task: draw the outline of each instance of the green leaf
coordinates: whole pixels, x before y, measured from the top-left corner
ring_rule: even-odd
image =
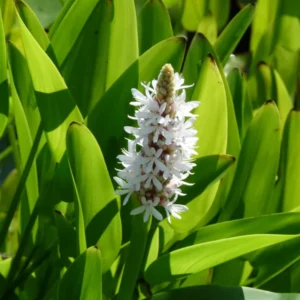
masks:
[[[214,45],[214,47],[223,65],[226,63],[229,57],[233,52],[242,37],[250,24],[252,20],[254,14],[255,8],[254,4],[249,4],[238,13],[224,29]]]
[[[205,60],[201,68],[192,97],[195,100],[200,100],[200,106],[193,110],[197,116],[194,126],[198,131],[197,136],[199,140],[197,144],[198,157],[216,154],[225,153],[227,145],[227,108],[225,87],[221,76],[213,56],[209,55]],[[219,203],[213,203],[219,186],[219,182],[217,182],[195,198],[188,204],[189,210],[182,215],[181,230],[189,231],[194,227],[207,222],[219,210]],[[211,137],[214,137],[213,141]]]
[[[69,257],[76,257],[76,234],[72,226],[59,211],[55,211],[55,220],[58,231],[59,244],[59,248],[60,256],[62,260],[66,265]]]
[[[223,299],[246,300],[254,300],[252,299],[261,300],[300,300],[300,294],[290,294],[292,293],[284,294],[272,293],[272,292],[246,287],[240,287],[216,286],[208,285],[206,286],[196,286],[177,289],[172,290],[159,293],[154,295],[150,298],[146,299],[157,300],[179,300],[187,298],[191,300]]]
[[[143,222],[143,215],[139,214],[132,217],[132,221],[130,241],[128,252],[128,254],[126,257],[124,271],[122,275],[122,278],[118,295],[118,300],[123,300],[132,299],[136,285],[142,265],[143,259],[144,258],[146,259],[145,255],[147,254],[146,249],[148,235],[151,225],[151,217],[147,222]],[[135,208],[138,204],[138,201],[135,201]]]
[[[253,218],[249,218],[219,223],[207,226],[199,229],[195,232],[188,236],[188,237],[178,244],[178,247],[181,248],[195,244],[204,243],[217,240],[246,235],[261,234],[298,234],[300,229],[300,225],[295,221],[300,217],[300,213],[281,213],[279,214],[275,214],[262,216]]]
[[[255,255],[254,259],[251,259],[251,263],[258,271],[255,281],[255,287],[261,287],[269,281],[281,274],[285,271],[292,265],[296,262],[300,260],[300,256],[298,251],[300,244],[300,239],[297,238],[268,248],[264,250],[260,251]],[[278,258],[280,254],[281,259],[279,261]]]
[[[229,72],[227,78],[228,82],[232,96],[234,105],[235,114],[239,130],[240,139],[243,140],[248,127],[251,121],[252,117],[252,109],[251,104],[248,97],[246,87],[246,80],[245,75],[242,74],[240,70],[236,68]]]
[[[295,90],[297,78],[297,68],[294,66],[298,64],[298,53],[300,46],[300,39],[297,33],[300,29],[299,19],[300,15],[299,11],[300,7],[299,3],[295,1],[280,1],[278,5],[278,10],[277,10],[275,27],[274,28],[272,48],[270,52],[273,66],[277,70],[284,82],[289,94],[292,94]]]
[[[161,69],[164,64],[168,63],[172,64],[175,71],[179,72],[183,61],[186,44],[186,39],[182,37],[173,37],[159,43],[155,45],[139,57],[139,81],[145,82],[149,82],[158,77]]]
[[[197,32],[202,33],[209,41],[212,44],[216,41],[217,37],[217,25],[216,20],[212,13],[210,11],[208,14],[203,17],[199,23],[197,30]]]
[[[38,44],[28,30],[19,16],[18,15],[18,20],[20,27],[24,48],[36,95],[37,102],[40,112],[44,129],[45,130],[50,147],[57,162],[59,162],[65,150],[65,135],[69,124],[73,121],[81,121],[82,118],[78,109],[73,102],[68,91],[64,81],[53,63],[50,59]]]
[[[232,166],[235,161],[234,157],[227,155],[212,155],[198,158],[195,162],[196,166],[193,170],[194,174],[189,177],[189,181],[195,184],[188,187],[183,187],[182,191],[187,195],[179,198],[178,202],[186,204],[190,209],[181,215],[182,219],[180,220],[173,218],[172,219],[171,227],[180,232],[187,231],[192,228],[195,224],[195,220],[198,221],[203,214],[203,210],[204,211],[211,207],[205,207],[204,203],[200,202],[194,203],[195,201],[199,201],[199,195],[203,193],[205,189],[211,185],[219,180],[228,170]],[[192,204],[192,207],[189,205]]]
[[[192,0],[187,0],[183,2],[183,10],[181,22],[185,30],[190,31],[196,31],[198,27],[200,20],[205,16],[208,11],[208,2],[210,1],[204,0],[197,0],[199,1],[195,2]]]
[[[145,279],[152,285],[158,284],[167,281],[178,279],[220,264],[240,256],[262,248],[292,239],[300,236],[298,235],[288,235],[255,234],[249,235],[230,238],[198,244],[173,251],[168,254],[164,255],[159,258],[149,266],[145,273]]]
[[[228,0],[210,0],[209,3],[209,9],[212,13],[217,23],[218,31],[220,31],[226,24],[229,18],[230,12],[230,1]]]
[[[54,33],[60,25],[62,21],[66,16],[69,12],[69,11],[73,4],[76,0],[65,0],[65,2],[62,8],[57,16],[54,21],[50,28],[49,32],[49,36],[51,40]]]
[[[73,46],[61,66],[62,73],[73,97],[81,111],[84,118],[101,98],[106,90],[106,79],[109,66],[109,61],[113,61],[114,58],[109,56],[109,48],[111,27],[111,23],[113,18],[114,10],[113,2],[109,1],[99,1],[87,20],[83,28]]]
[[[85,299],[102,300],[102,268],[101,257],[100,252],[97,247],[90,247],[75,260],[64,275],[59,285],[58,292],[58,300],[64,300],[69,298],[76,300],[87,300]]]
[[[50,26],[55,19],[58,14],[63,6],[62,1],[58,0],[44,0],[41,2],[38,0],[26,0],[26,1],[34,11],[38,17],[44,28],[46,28]]]
[[[11,72],[10,73],[11,93],[13,101],[14,107],[14,113],[19,144],[20,145],[21,167],[21,171],[23,172],[31,150],[33,143],[31,134],[26,117],[15,87]],[[21,222],[21,230],[22,233],[27,223],[32,212],[39,195],[39,188],[37,172],[36,166],[36,162],[34,160],[33,162],[27,178],[26,183],[26,187],[27,197],[22,197],[21,204],[20,212]],[[32,234],[33,234],[31,238],[35,241],[36,227]]]
[[[16,1],[16,6],[20,15],[20,16],[28,29],[44,51],[46,51],[50,43],[50,42],[46,33],[44,29],[40,23],[37,17],[34,13],[32,9],[24,2],[21,0],[17,2]]]
[[[12,259],[12,258],[8,258],[4,260],[1,259],[0,262],[0,275],[2,275],[5,279],[7,276],[11,265]]]
[[[165,6],[162,0],[148,0],[145,4],[142,9],[138,15],[138,28],[139,44],[140,54],[144,53],[147,50],[161,41],[173,36],[173,32],[171,22],[168,11]]]
[[[121,225],[118,202],[108,173],[102,153],[97,142],[91,133],[85,126],[78,123],[72,123],[69,128],[67,136],[67,149],[68,157],[81,205],[86,233],[87,247],[97,244],[101,251],[103,271],[107,271],[117,256],[120,249],[122,237],[121,234]]]
[[[258,88],[260,92],[259,95],[260,100],[257,100],[261,103],[269,99],[271,99],[275,101],[278,107],[281,121],[282,125],[284,124],[288,114],[292,108],[292,100],[278,72],[267,64],[262,62],[257,65],[257,76],[258,74],[257,80]]]
[[[296,178],[299,178],[300,174],[300,162],[298,154],[300,150],[300,136],[299,132],[300,124],[300,111],[294,108],[290,113],[287,119],[284,130],[281,153],[280,170],[282,178],[279,179],[283,181],[282,194],[282,209],[285,211],[289,211],[295,208],[300,205],[299,197],[300,189],[299,185],[295,183]]]
[[[191,84],[196,83],[204,60],[208,54],[212,52],[212,46],[208,41],[203,34],[196,33],[192,41],[187,53],[184,64],[183,69],[183,76],[187,84]],[[191,100],[195,87],[194,85],[186,90],[186,94],[187,100]]]
[[[7,76],[7,67],[6,46],[5,35],[2,18],[1,15],[1,9],[0,12],[0,54],[1,52],[0,59],[0,96],[1,100],[0,105],[0,136],[1,138],[6,127],[8,119],[9,101],[8,85]]]
[[[271,28],[272,34],[274,33],[274,20],[275,20],[279,2],[279,0],[267,0],[265,1],[257,1],[256,6],[255,13],[253,19],[251,31],[252,31],[250,41],[250,48],[252,53],[256,52],[257,47],[262,40],[268,28]]]
[[[19,48],[15,41],[11,41],[8,45],[9,52],[10,56],[10,66],[12,73],[16,90],[22,105],[28,124],[31,134],[31,136],[35,136],[38,127],[41,121],[39,110],[37,106],[34,90],[30,73],[26,59]],[[43,140],[47,140],[44,137]]]
[[[53,32],[51,39],[51,43],[53,47],[59,65],[63,65],[62,64],[71,50],[75,43],[90,15],[91,15],[99,0],[84,1],[86,2],[79,1],[75,1],[70,5],[72,3],[68,3],[69,9],[65,16],[57,27]]]
[[[197,145],[200,149],[197,149],[198,155],[197,157],[208,155],[224,153],[226,149],[227,141],[227,118],[226,97],[224,85],[220,73],[213,57],[209,55],[205,60],[201,69],[192,97],[192,99],[200,101],[200,105],[193,111],[197,116],[194,126],[198,131],[197,136],[199,139]],[[211,139],[212,135],[215,137],[213,141]]]
[[[251,123],[247,131],[242,147],[238,162],[234,180],[228,198],[228,202],[220,217],[223,220],[227,220],[232,217],[239,205],[244,205],[244,212],[245,216],[257,216],[267,212],[270,199],[270,194],[274,187],[278,164],[280,147],[280,126],[278,109],[273,101],[267,101],[261,108]]]

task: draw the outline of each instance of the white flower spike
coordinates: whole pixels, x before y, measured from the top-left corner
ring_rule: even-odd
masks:
[[[168,220],[171,221],[170,216],[181,219],[180,213],[189,210],[185,205],[175,204],[178,195],[184,195],[179,186],[189,184],[184,181],[188,176],[195,164],[191,162],[191,156],[197,153],[194,148],[198,140],[195,136],[197,131],[192,127],[196,116],[190,112],[201,103],[194,101],[185,102],[186,98],[185,89],[190,86],[184,86],[184,79],[174,71],[170,64],[165,64],[162,69],[157,80],[153,80],[151,84],[142,84],[145,88],[145,95],[133,88],[132,93],[135,101],[129,103],[136,107],[135,116],[129,118],[137,120],[138,128],[125,126],[125,132],[133,135],[134,139],[128,141],[128,150],[122,150],[122,154],[117,157],[123,167],[118,173],[118,177],[113,177],[120,187],[115,194],[126,195],[123,204],[127,203],[132,193],[136,194],[142,205],[136,208],[130,213],[134,215],[144,213],[144,223],[153,215],[158,221],[163,218],[157,207],[161,206],[165,209]]]

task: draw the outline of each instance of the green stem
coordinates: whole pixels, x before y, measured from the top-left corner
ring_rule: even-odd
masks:
[[[118,300],[123,300],[133,299],[134,290],[137,282],[145,254],[147,253],[146,249],[147,241],[148,234],[151,227],[151,217],[146,224],[143,221],[143,215],[141,214],[139,215],[133,216],[132,221],[131,237],[130,241],[128,257],[127,257],[123,274],[119,292],[118,296]]]
[[[16,137],[15,129],[14,125],[10,123],[7,127],[8,137],[12,148],[14,163],[15,166],[18,171],[21,171],[21,159],[19,149],[18,141]]]
[[[18,272],[22,257],[25,251],[28,244],[28,241],[32,231],[33,227],[38,216],[38,214],[40,207],[40,199],[38,199],[33,210],[31,214],[28,222],[25,228],[22,238],[15,256],[12,261],[12,263],[8,274],[7,279],[8,284],[10,284],[16,276],[17,272]]]
[[[51,256],[57,244],[56,240],[48,249],[27,268],[24,272],[20,273],[14,281],[9,283],[9,286],[5,291],[1,299],[10,299],[9,297],[18,286],[27,280],[27,279],[41,264],[44,261]]]
[[[35,137],[34,142],[28,157],[25,167],[13,198],[10,205],[9,209],[2,226],[0,233],[0,247],[2,246],[5,240],[9,227],[14,216],[16,210],[20,201],[21,195],[25,187],[25,185],[29,173],[35,158],[35,156],[37,152],[40,140],[42,136],[43,130],[42,125],[40,124]]]
[[[13,151],[13,147],[11,146],[12,145],[8,146],[5,150],[0,153],[0,162],[6,159]]]

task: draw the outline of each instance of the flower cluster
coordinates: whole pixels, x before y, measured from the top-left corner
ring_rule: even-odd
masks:
[[[145,88],[145,95],[133,88],[132,93],[135,100],[129,104],[136,106],[135,117],[129,117],[137,121],[139,127],[125,127],[125,131],[134,136],[134,140],[128,140],[128,150],[122,150],[123,154],[117,157],[124,168],[118,171],[118,177],[113,177],[120,187],[115,194],[126,195],[123,204],[127,203],[132,193],[136,194],[141,203],[140,207],[135,208],[130,214],[134,215],[144,212],[144,222],[146,222],[151,214],[158,220],[162,220],[162,216],[156,207],[163,206],[170,222],[170,216],[180,219],[179,213],[186,211],[187,207],[183,205],[175,204],[178,195],[184,195],[180,189],[180,185],[189,185],[185,181],[195,164],[191,160],[191,156],[196,154],[195,147],[197,140],[195,136],[197,131],[192,128],[196,116],[190,112],[200,103],[193,101],[185,102],[186,95],[184,89],[190,86],[183,86],[184,80],[173,69],[169,63],[162,67],[158,80],[152,80],[152,86],[143,84]]]

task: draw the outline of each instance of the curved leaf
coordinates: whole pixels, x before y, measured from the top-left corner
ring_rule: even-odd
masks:
[[[274,187],[275,183],[275,179],[277,172],[279,158],[280,144],[280,126],[278,109],[273,101],[268,101],[261,108],[252,121],[247,131],[241,150],[233,183],[229,193],[227,206],[224,209],[220,218],[223,220],[227,220],[235,213],[238,206],[245,205],[244,213],[247,217],[260,215],[270,210],[269,205],[270,194]]]
[[[6,46],[5,35],[2,18],[1,13],[1,9],[0,12],[0,54],[1,52],[0,59],[0,96],[1,100],[0,105],[0,136],[1,138],[6,127],[8,119],[9,103],[8,81],[7,78],[7,65]]]
[[[59,285],[58,292],[58,300],[72,299],[77,300],[87,300],[85,299],[102,300],[102,268],[100,252],[96,247],[90,247],[75,260],[64,275]]]
[[[173,32],[171,22],[168,11],[165,6],[162,0],[148,0],[143,7],[138,15],[138,28],[139,44],[140,54],[144,53],[147,50],[161,41],[168,38],[173,36]]]
[[[18,20],[20,27],[24,48],[36,95],[37,102],[40,112],[44,129],[45,130],[50,147],[57,162],[59,162],[65,150],[65,137],[69,124],[73,121],[81,121],[82,118],[78,109],[75,105],[68,91],[65,83],[55,66],[30,33],[19,16],[18,15]]]
[[[67,136],[67,152],[70,165],[78,193],[83,215],[84,224],[86,231],[87,247],[97,244],[101,251],[104,272],[106,272],[116,258],[121,245],[121,225],[118,202],[114,193],[114,190],[100,149],[95,139],[91,133],[85,126],[78,123],[72,123],[69,128]]]
[[[149,266],[145,273],[145,279],[152,285],[158,284],[167,281],[173,281],[180,278],[209,268],[220,264],[240,256],[262,248],[292,239],[300,236],[298,235],[281,235],[259,234],[252,234],[254,235],[241,236],[203,243],[176,250],[160,257]]]
[[[229,57],[233,52],[242,37],[250,24],[252,20],[254,14],[255,8],[255,4],[249,4],[238,13],[225,28],[214,44],[214,47],[223,65],[226,63]]]

